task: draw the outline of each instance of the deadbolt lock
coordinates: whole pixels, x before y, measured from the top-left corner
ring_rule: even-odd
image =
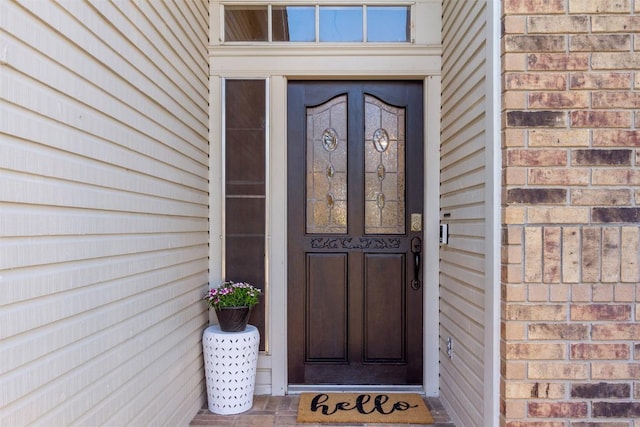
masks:
[[[411,231],[413,232],[417,232],[422,231],[422,214],[418,213],[412,213],[411,216]]]

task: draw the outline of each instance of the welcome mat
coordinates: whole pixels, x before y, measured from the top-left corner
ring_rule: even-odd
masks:
[[[413,393],[302,393],[300,397],[297,420],[301,423],[355,423],[418,424],[432,424],[434,420],[421,395]]]

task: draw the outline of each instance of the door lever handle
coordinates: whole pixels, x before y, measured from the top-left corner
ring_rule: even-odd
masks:
[[[412,289],[416,290],[420,289],[421,285],[420,277],[421,255],[421,239],[418,237],[414,237],[411,241],[411,251],[414,256],[414,278],[411,282]]]

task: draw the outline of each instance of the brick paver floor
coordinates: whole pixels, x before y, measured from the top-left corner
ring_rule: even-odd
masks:
[[[210,412],[205,405],[194,418],[189,425],[194,427],[203,426],[248,427],[277,427],[284,426],[289,427],[293,426],[310,427],[333,427],[333,424],[296,423],[299,395],[277,396],[262,396],[254,396],[253,407],[249,411],[235,415],[217,415]],[[425,398],[426,403],[434,418],[436,424],[430,424],[431,427],[455,427],[440,402],[438,398]],[[422,424],[335,424],[335,426],[346,427],[411,427],[422,426]]]

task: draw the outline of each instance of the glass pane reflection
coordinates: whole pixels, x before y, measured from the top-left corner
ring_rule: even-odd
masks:
[[[411,6],[369,5],[314,6],[309,4],[291,5],[247,5],[224,5],[224,33],[226,42],[266,42],[270,40],[276,42],[365,42],[363,17],[366,12],[367,29],[366,42],[388,42],[405,43],[411,41]],[[271,8],[271,20],[272,34],[269,40],[269,8]],[[316,17],[320,28],[316,28]],[[319,33],[319,40],[315,37]],[[315,15],[319,10],[319,16]]]
[[[410,7],[406,6],[367,6],[367,42],[406,42],[410,41]]]
[[[267,6],[224,6],[224,13],[225,41],[268,41],[268,11]]]
[[[311,42],[315,41],[315,6],[272,6],[272,23],[273,32],[272,41],[278,41],[301,42]]]
[[[321,6],[320,9],[320,29],[319,27],[320,42],[363,42],[363,16],[362,7]]]

